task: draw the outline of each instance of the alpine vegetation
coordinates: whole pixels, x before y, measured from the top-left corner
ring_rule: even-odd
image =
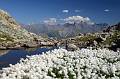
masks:
[[[51,51],[49,51],[45,53],[43,51],[42,55],[37,55],[29,56],[28,55],[26,59],[21,59],[20,62],[15,65],[9,65],[11,66],[7,68],[3,68],[0,73],[0,79],[120,79],[120,51],[116,52],[106,49],[93,49],[95,50],[89,49],[84,49],[73,51],[68,51],[64,49],[60,48],[61,49],[55,49]]]

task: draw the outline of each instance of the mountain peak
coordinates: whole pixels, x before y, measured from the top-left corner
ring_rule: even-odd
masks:
[[[0,8],[0,13],[3,14],[9,15],[10,16],[7,12],[1,9]]]
[[[0,9],[0,24],[8,26],[14,29],[16,29],[20,28],[20,26],[10,15],[10,14],[5,11]]]

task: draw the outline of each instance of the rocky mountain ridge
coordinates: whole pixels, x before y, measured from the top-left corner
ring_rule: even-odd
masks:
[[[9,14],[5,11],[4,10],[0,10],[0,23],[4,25],[8,26],[14,29],[20,28],[20,25],[12,18],[13,17],[9,15],[11,14]]]
[[[97,24],[88,24],[84,22],[80,22],[82,23],[76,23],[71,24],[69,23],[59,24],[51,25],[42,23],[44,24],[42,24],[38,23],[40,24],[36,24],[26,25],[22,27],[29,31],[35,33],[39,35],[40,33],[40,35],[44,35],[50,37],[64,38],[65,37],[73,37],[80,34],[81,33],[92,33],[99,32],[107,28],[108,26],[109,25],[105,23]]]

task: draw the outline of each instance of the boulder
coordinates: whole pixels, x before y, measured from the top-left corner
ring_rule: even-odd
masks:
[[[68,48],[66,49],[73,51],[80,49],[74,44],[68,44]]]

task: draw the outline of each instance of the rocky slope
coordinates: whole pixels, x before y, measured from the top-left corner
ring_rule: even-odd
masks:
[[[116,24],[108,27],[105,31],[104,29],[104,32],[111,32],[116,31],[120,31],[120,22]]]
[[[34,41],[44,41],[45,39],[40,36],[37,35],[33,33],[29,32],[21,27],[7,12],[2,10],[0,10],[0,44],[1,48],[6,47],[4,48],[8,47],[12,47],[18,45],[16,46],[20,47],[18,46],[22,44],[23,45],[27,43],[28,44],[29,44],[33,45],[37,43]]]

